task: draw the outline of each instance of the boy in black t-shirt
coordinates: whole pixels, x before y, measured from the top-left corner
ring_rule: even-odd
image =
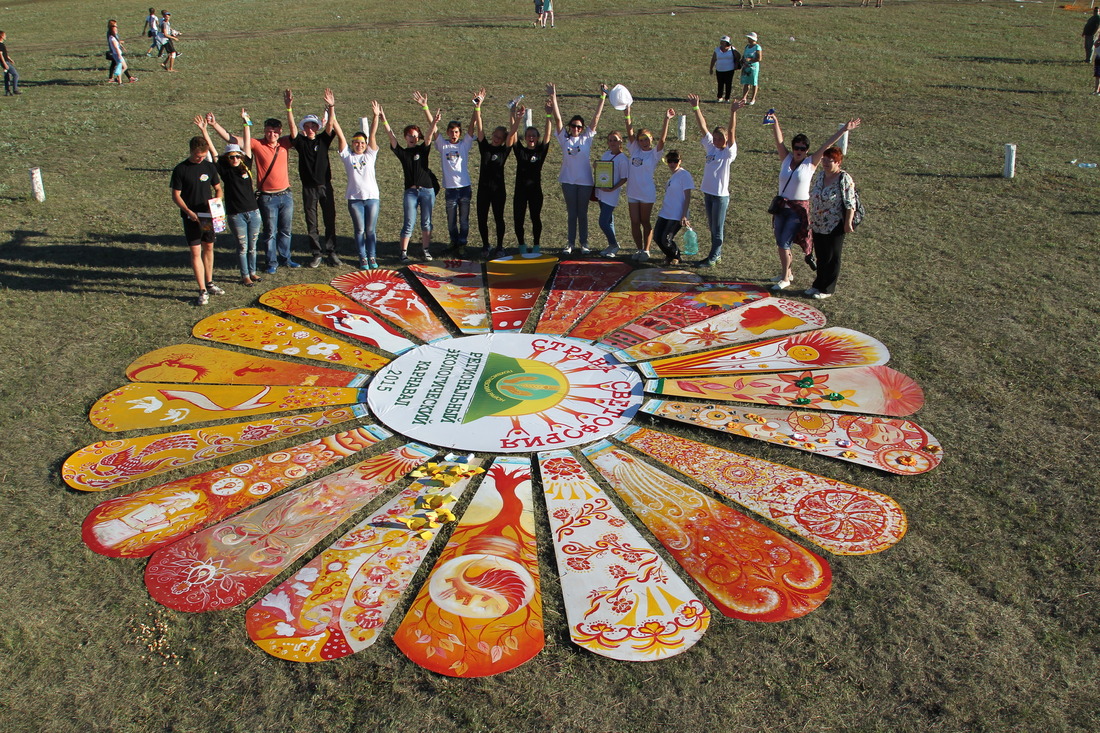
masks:
[[[214,231],[208,203],[211,198],[222,198],[222,184],[215,165],[207,159],[209,145],[203,136],[195,136],[190,141],[190,156],[173,169],[170,186],[173,201],[179,208],[182,216],[185,239],[190,249],[191,265],[200,290],[194,304],[201,306],[208,302],[209,294],[221,295],[225,292],[213,283],[213,253]]]
[[[8,54],[6,47],[6,32],[0,29],[0,66],[3,70],[5,96],[22,94],[18,88],[19,76],[17,71]]]

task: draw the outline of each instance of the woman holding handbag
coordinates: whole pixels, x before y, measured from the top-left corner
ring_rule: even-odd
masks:
[[[851,120],[841,127],[827,142],[811,155],[809,151],[809,138],[804,134],[795,135],[789,150],[784,143],[784,138],[778,118],[773,111],[764,118],[772,125],[777,151],[782,161],[779,178],[779,191],[768,210],[772,217],[773,230],[778,251],[780,266],[780,274],[772,280],[772,291],[780,291],[789,286],[793,280],[791,246],[796,244],[803,251],[805,260],[811,269],[816,269],[810,226],[810,188],[814,174],[826,149],[835,144],[843,135],[859,126],[861,120],[857,118]]]
[[[805,291],[805,295],[817,299],[829,298],[835,291],[841,263],[841,256],[845,235],[853,232],[858,201],[853,179],[841,166],[844,155],[838,147],[831,146],[822,153],[822,171],[816,176],[810,192],[811,210],[811,225],[813,233],[813,248],[818,260],[818,269],[813,285]]]

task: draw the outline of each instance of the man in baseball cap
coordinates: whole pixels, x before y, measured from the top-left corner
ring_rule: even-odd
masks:
[[[287,89],[287,104],[291,127],[290,134],[293,146],[298,154],[298,168],[302,189],[302,202],[312,258],[308,266],[316,268],[325,260],[329,266],[339,266],[341,262],[335,252],[335,234],[336,220],[335,201],[331,180],[331,169],[329,159],[329,147],[336,136],[333,130],[334,95],[330,89],[326,89],[323,96],[326,112],[326,121],[322,131],[322,121],[317,115],[309,114],[301,120],[301,133],[293,121],[292,93]],[[317,217],[318,204],[323,217],[324,239],[320,238]]]

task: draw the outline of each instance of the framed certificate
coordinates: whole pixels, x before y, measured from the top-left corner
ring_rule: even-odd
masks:
[[[225,208],[222,199],[218,198],[211,198],[208,201],[212,223],[212,228],[215,233],[223,233],[228,231]]]
[[[599,161],[595,163],[595,186],[602,188],[614,186],[614,161]]]

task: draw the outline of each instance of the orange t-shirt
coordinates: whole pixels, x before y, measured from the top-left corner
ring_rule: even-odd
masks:
[[[256,163],[256,178],[259,190],[266,192],[282,191],[290,187],[288,171],[289,151],[292,147],[291,138],[287,135],[278,139],[274,147],[269,145],[263,140],[253,140],[251,144],[251,150]]]

